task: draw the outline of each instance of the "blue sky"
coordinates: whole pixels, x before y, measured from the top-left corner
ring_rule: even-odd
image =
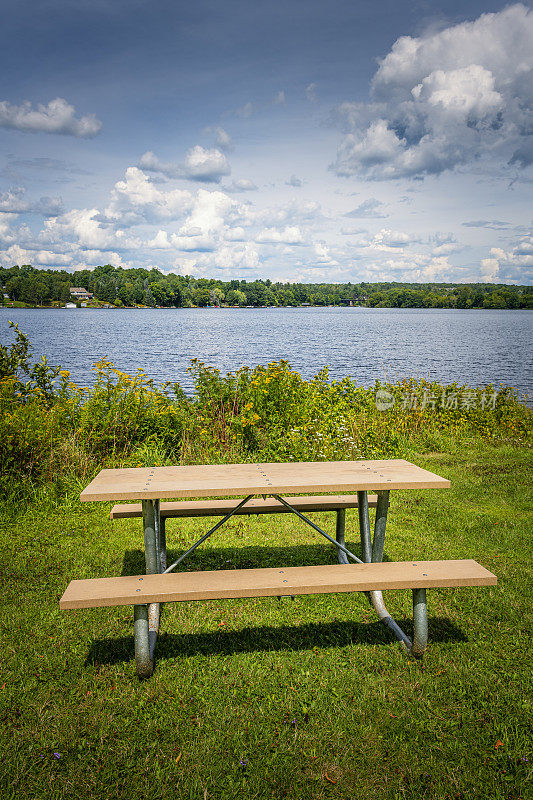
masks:
[[[78,269],[103,264],[153,267],[197,276],[298,281],[446,281],[532,283],[533,243],[531,235],[533,60],[533,13],[525,3],[311,0],[159,2],[155,0],[3,0],[0,13],[0,263]]]

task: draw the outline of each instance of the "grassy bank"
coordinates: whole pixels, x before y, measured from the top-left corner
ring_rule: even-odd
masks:
[[[406,798],[525,800],[531,793],[530,545],[531,415],[508,390],[479,390],[465,405],[439,399],[471,390],[410,382],[381,388],[387,409],[377,411],[374,392],[347,382],[330,385],[323,374],[306,383],[284,363],[225,377],[196,363],[196,395],[188,401],[175,386],[155,387],[142,376],[124,377],[103,361],[91,392],[70,384],[69,376],[30,365],[21,340],[18,352],[3,350],[1,457],[4,471],[0,529],[3,600],[0,694],[1,792],[6,799],[79,797],[166,800],[172,798],[333,798],[371,800]],[[154,678],[139,683],[133,663],[132,611],[126,608],[59,613],[58,600],[70,579],[142,572],[142,531],[139,520],[108,521],[108,503],[79,504],[79,491],[101,465],[374,457],[399,455],[452,480],[451,491],[405,491],[392,496],[386,558],[475,558],[498,576],[498,587],[429,592],[430,646],[423,664],[408,660],[373,615],[363,596],[342,595],[173,604],[164,608]],[[186,562],[188,570],[333,563],[333,551],[291,515],[233,519]],[[209,526],[209,520],[173,520],[167,525],[171,558]],[[405,630],[411,631],[409,592],[392,592],[386,602]],[[358,554],[356,514],[348,512],[347,543]],[[335,516],[316,513],[314,519],[332,533]]]
[[[387,552],[390,559],[474,557],[499,576],[498,588],[431,591],[430,596],[430,647],[423,664],[409,661],[372,615],[362,596],[317,596],[282,602],[272,599],[177,604],[164,608],[154,679],[140,684],[133,663],[131,609],[114,609],[59,613],[57,600],[71,578],[139,572],[143,569],[140,521],[109,522],[103,503],[82,507],[73,502],[51,510],[30,505],[15,521],[2,524],[3,592],[2,753],[3,798],[65,798],[89,794],[95,798],[370,798],[526,798],[529,792],[531,707],[530,632],[530,451],[505,447],[471,447],[446,454],[418,454],[416,462],[452,479],[450,492],[404,492],[393,498]],[[333,562],[333,553],[306,528],[285,517],[238,519],[204,545],[187,568],[222,568]],[[197,534],[198,520],[177,520],[168,525],[171,554],[176,553]],[[409,593],[390,593],[390,609],[409,630]],[[332,529],[334,515],[316,514],[316,520]],[[350,511],[348,529],[355,532],[356,516]],[[355,534],[347,537],[357,553]]]

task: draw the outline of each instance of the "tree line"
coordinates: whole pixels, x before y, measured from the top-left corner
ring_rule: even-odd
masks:
[[[336,306],[361,305],[366,307],[527,309],[533,309],[533,286],[478,283],[469,284],[447,283],[402,283],[390,282],[368,283],[307,283],[273,282],[269,280],[238,280],[224,281],[211,278],[197,278],[172,273],[166,274],[156,269],[114,267],[110,265],[99,266],[70,273],[65,270],[38,269],[28,265],[0,268],[0,282],[4,303],[11,301],[36,306],[61,304],[71,299],[70,290],[71,286],[82,287],[94,294],[96,304],[105,303],[121,307],[146,306],[150,307],[265,306]]]

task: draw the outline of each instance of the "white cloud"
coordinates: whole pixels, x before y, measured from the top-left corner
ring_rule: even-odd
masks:
[[[299,200],[293,199],[287,203],[282,204],[265,209],[256,211],[251,208],[247,213],[247,218],[249,222],[257,222],[266,226],[299,225],[315,222],[322,216],[321,206],[318,202],[310,200]]]
[[[230,174],[231,169],[224,154],[219,149],[206,149],[197,144],[188,151],[184,164],[185,174],[190,180],[219,183],[222,177]]]
[[[172,162],[162,162],[151,150],[144,153],[139,162],[139,168],[146,172],[158,173],[172,179],[182,178],[195,181],[219,183],[222,177],[231,174],[231,169],[225,155],[217,148],[207,149],[195,144],[188,152],[184,164],[176,164]]]
[[[225,192],[234,193],[246,192],[250,191],[254,191],[259,190],[257,186],[253,181],[246,179],[241,179],[237,180],[233,180],[231,184],[227,186],[222,187]]]
[[[339,266],[339,263],[332,254],[331,249],[325,242],[316,242],[314,245],[314,259],[317,264],[326,265],[330,267],[335,266]]]
[[[489,257],[482,260],[482,279],[488,282],[529,283],[533,280],[533,235],[529,234],[520,238],[510,250],[506,250],[499,248],[492,248]]]
[[[32,213],[42,215],[47,217],[56,216],[63,212],[63,203],[60,197],[42,197],[37,201],[31,201],[26,198],[26,190],[22,187],[13,187],[0,195],[0,212],[5,213]]]
[[[223,247],[222,242],[232,239],[232,224],[239,215],[239,207],[236,202],[223,192],[200,189],[197,194],[191,212],[182,225],[177,234],[171,236],[170,240],[173,246],[181,250],[191,252],[214,251]],[[242,228],[236,227],[235,240],[242,240]]]
[[[459,252],[464,249],[464,245],[461,245],[453,234],[447,233],[436,232],[429,237],[429,243],[432,247],[431,252],[433,256],[444,256]]]
[[[302,244],[303,242],[303,236],[299,226],[288,226],[283,229],[271,228],[265,228],[255,237],[255,241],[261,243],[281,243],[293,245]]]
[[[139,163],[139,168],[146,172],[152,172],[162,174],[169,178],[179,178],[183,177],[183,169],[177,164],[170,162],[163,162],[151,151],[146,151],[141,157]]]
[[[188,190],[176,189],[167,191],[159,190],[142,171],[136,167],[128,167],[125,173],[124,179],[117,182],[111,193],[111,199],[102,216],[105,221],[111,221],[122,226],[136,225],[145,222],[151,223],[177,219],[181,218],[193,208],[193,196]]]
[[[22,247],[16,244],[5,250],[0,250],[0,262],[14,264],[21,264],[30,263],[35,266],[50,267],[56,266],[74,270],[78,270],[104,263],[127,266],[127,262],[115,251],[89,250],[78,248],[74,245],[64,252],[59,252],[56,247],[52,250]]]
[[[260,265],[260,257],[255,247],[249,243],[241,245],[224,244],[216,252],[208,253],[200,253],[191,257],[179,257],[175,264],[175,268],[182,274],[187,274],[199,277],[204,275],[211,276],[215,270],[220,278],[229,278],[242,271],[253,271],[258,269]]]
[[[344,214],[345,217],[356,218],[385,218],[390,215],[383,213],[383,203],[375,198],[369,198],[368,200],[364,201],[351,211]]]
[[[245,241],[247,237],[244,228],[239,226],[227,229],[224,234],[224,239],[227,241],[237,241],[235,242]]]
[[[408,245],[416,241],[416,238],[404,232],[396,231],[389,229],[382,229],[374,235],[371,244],[380,248],[387,249],[405,248]]]
[[[405,36],[397,40],[388,55],[382,60],[372,83],[373,102],[369,104],[344,103],[335,110],[335,121],[345,133],[332,169],[340,176],[358,176],[369,179],[381,180],[438,174],[483,158],[525,166],[533,161],[533,146],[531,134],[533,47],[533,15],[523,4],[515,4],[498,13],[484,14],[473,22],[465,22],[443,30],[416,38]]]
[[[276,95],[273,101],[274,106],[275,105],[285,105],[286,103],[286,98],[284,90],[280,90]]]
[[[27,101],[18,106],[13,105],[6,101],[0,102],[0,127],[8,128],[26,132],[41,132],[68,135],[84,138],[92,138],[100,132],[102,124],[92,113],[76,119],[76,109],[64,99],[58,97],[46,105],[38,104],[37,109],[33,109],[31,103]]]
[[[0,243],[9,244],[17,240],[17,236],[10,223],[18,218],[16,214],[10,214],[4,213],[0,215]]]
[[[95,249],[102,251],[119,248],[129,249],[139,247],[141,243],[139,239],[128,237],[122,229],[114,229],[110,224],[102,224],[99,220],[99,211],[96,207],[89,209],[74,209],[60,216],[45,221],[44,229],[41,235],[43,240],[49,243],[73,242],[83,249]]]

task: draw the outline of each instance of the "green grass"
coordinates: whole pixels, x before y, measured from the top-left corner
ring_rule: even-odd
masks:
[[[498,587],[429,592],[430,644],[423,664],[409,660],[376,620],[362,595],[299,596],[296,601],[268,599],[175,604],[164,607],[154,678],[139,683],[133,663],[132,614],[130,607],[60,613],[57,602],[70,579],[142,571],[141,521],[108,521],[106,504],[82,504],[71,498],[42,508],[34,504],[2,523],[2,660],[0,684],[1,798],[117,798],[149,800],[223,798],[342,798],[346,800],[446,799],[521,800],[531,796],[531,673],[530,526],[531,449],[474,445],[443,454],[408,455],[409,459],[452,480],[452,490],[392,493],[386,552],[388,559],[473,557],[498,575]],[[334,554],[311,530],[289,515],[233,519],[187,562],[188,569],[244,567],[334,562]],[[168,523],[170,556],[208,527],[209,520],[173,520]],[[402,626],[410,630],[410,592],[388,593],[387,604]],[[348,542],[356,549],[356,513],[347,512]],[[334,530],[334,514],[316,514],[314,519]]]

